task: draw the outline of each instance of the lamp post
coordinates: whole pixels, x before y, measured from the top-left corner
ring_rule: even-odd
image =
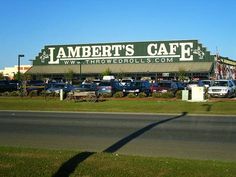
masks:
[[[25,56],[23,54],[19,54],[18,57],[18,74],[17,72],[18,76],[18,81],[20,81],[20,58]]]
[[[80,63],[80,81],[82,81],[82,65],[84,61],[85,60],[80,60],[79,65]]]

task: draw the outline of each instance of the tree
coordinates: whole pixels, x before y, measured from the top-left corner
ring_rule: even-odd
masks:
[[[184,81],[186,78],[186,70],[183,68],[179,68],[178,75],[178,80],[180,81]]]
[[[26,73],[22,74],[21,73],[21,78],[23,81],[32,80],[32,76],[30,74]]]
[[[121,70],[117,75],[117,79],[118,77],[120,79],[125,78],[126,74],[125,72]]]
[[[74,75],[74,71],[71,69],[70,68],[66,74],[65,72],[65,79],[70,83],[71,83]]]
[[[110,69],[108,67],[103,73],[102,71],[102,76],[111,75],[112,73]]]
[[[0,73],[0,80],[3,80],[4,78],[4,77],[3,73]]]

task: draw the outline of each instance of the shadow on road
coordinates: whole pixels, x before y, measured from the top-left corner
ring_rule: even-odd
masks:
[[[131,141],[135,139],[146,132],[157,126],[168,122],[185,116],[186,114],[187,116],[187,112],[183,112],[181,115],[171,118],[156,122],[149,125],[131,134],[124,138],[123,138],[103,151],[104,152],[109,153],[113,153],[115,152],[127,144]],[[84,161],[92,155],[96,153],[94,152],[82,152],[74,156],[70,159],[61,165],[61,166],[58,170],[52,177],[69,177],[69,175],[73,173],[78,165]]]

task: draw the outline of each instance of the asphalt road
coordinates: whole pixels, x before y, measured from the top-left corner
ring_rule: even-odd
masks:
[[[68,113],[28,112],[0,111],[0,146],[9,146],[32,147],[59,149],[71,149],[80,151],[109,152],[120,154],[126,154],[146,156],[165,157],[172,157],[192,159],[200,159],[236,161],[236,116],[190,116],[184,113],[180,115],[162,115],[128,114]]]

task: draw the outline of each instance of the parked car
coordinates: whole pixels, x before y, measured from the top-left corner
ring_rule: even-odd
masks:
[[[128,83],[134,82],[133,81],[133,79],[131,78],[125,78],[121,80],[121,83],[123,86],[127,84]]]
[[[178,83],[171,80],[162,80],[158,83],[157,92],[165,93],[166,92],[172,92],[174,95],[179,89],[179,88],[177,84]]]
[[[19,90],[21,86],[22,82],[17,80],[9,80],[9,84],[12,86],[13,86],[14,89]]]
[[[60,91],[62,88],[64,93],[68,93],[69,92],[75,88],[76,87],[70,84],[60,83],[55,83],[51,85],[46,91],[48,93],[60,93]]]
[[[92,82],[96,84],[98,86],[101,81],[100,79],[94,79]]]
[[[125,85],[124,86],[123,91],[124,95],[128,95],[129,93],[133,93],[137,95],[142,92],[143,92],[148,96],[149,96],[151,92],[150,87],[150,83],[148,81],[140,80],[135,80],[135,81],[128,83]]]
[[[45,89],[45,85],[44,81],[40,80],[30,80],[26,82],[26,91],[28,95],[31,91],[35,91],[35,90],[39,93],[43,91]]]
[[[153,83],[150,85],[150,89],[151,93],[153,93],[157,92],[158,83]]]
[[[178,90],[184,90],[186,87],[184,83],[182,82],[173,80],[173,82],[175,82],[177,84]]]
[[[123,90],[123,87],[119,81],[115,80],[102,80],[99,84],[97,88],[98,95],[106,94],[110,94],[113,95],[115,93]]]
[[[203,85],[207,90],[211,85],[212,87],[213,81],[213,80],[202,80]]]
[[[84,83],[80,85],[79,86],[74,88],[72,91],[82,91],[80,92],[85,91],[97,91],[97,84],[95,83]]]
[[[16,91],[18,88],[17,84],[11,84],[10,81],[6,80],[0,80],[0,92],[4,92],[8,91],[9,92]]]
[[[208,94],[212,97],[234,97],[236,94],[236,87],[233,81],[231,80],[215,80],[213,84],[208,90]]]
[[[203,84],[202,80],[194,80],[190,81],[187,85],[187,89],[191,91],[193,87],[195,87],[199,86],[200,87],[204,87],[204,82]]]

